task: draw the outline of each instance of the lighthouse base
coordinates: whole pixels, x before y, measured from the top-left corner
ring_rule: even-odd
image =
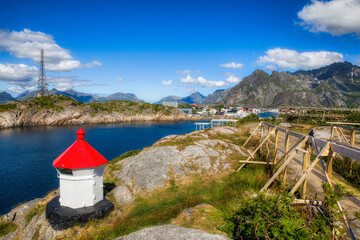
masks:
[[[55,230],[64,230],[78,223],[85,223],[89,220],[93,218],[98,218],[96,219],[102,218],[110,213],[114,209],[114,205],[108,200],[104,198],[103,200],[97,203],[93,206],[75,209],[67,207],[61,206],[59,200],[59,196],[57,196],[48,203],[46,207],[46,217],[49,222]]]

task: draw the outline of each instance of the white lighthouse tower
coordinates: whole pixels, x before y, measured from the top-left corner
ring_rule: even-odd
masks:
[[[107,162],[108,162],[104,157],[88,144],[84,139],[85,132],[80,128],[77,132],[77,141],[70,146],[67,150],[54,160],[53,165],[57,170],[60,181],[60,197],[59,201],[61,206],[68,207],[75,209],[92,206],[103,200],[103,172]]]

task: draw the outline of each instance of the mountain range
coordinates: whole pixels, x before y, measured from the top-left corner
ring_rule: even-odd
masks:
[[[293,73],[286,71],[273,71],[271,75],[261,70],[256,70],[235,86],[231,88],[218,90],[206,97],[198,92],[192,94],[186,97],[170,96],[165,97],[154,104],[161,104],[164,102],[173,102],[193,104],[223,104],[228,106],[233,105],[248,107],[268,107],[291,106],[341,107],[360,106],[360,67],[347,62],[338,62],[318,69],[308,70],[300,70]],[[104,102],[110,100],[142,101],[135,94],[129,93],[117,93],[104,97],[93,94],[83,93],[72,90],[60,91],[53,89],[48,92],[56,95],[60,94],[74,98],[75,100],[87,103],[95,101]],[[27,91],[14,98],[6,92],[0,92],[0,102],[5,102],[15,100],[22,100],[36,96],[36,91]]]
[[[176,102],[181,103],[194,104],[194,103],[198,104],[202,104],[206,97],[200,93],[198,92],[196,92],[186,97],[170,96],[165,97],[160,100],[157,102],[154,103],[157,104],[161,104],[164,102]]]
[[[56,89],[51,89],[53,90],[49,90],[49,94],[52,95],[64,95],[72,98],[80,102],[88,103],[89,102],[105,102],[111,100],[115,100],[136,101],[143,101],[138,98],[137,98],[135,94],[129,93],[120,93],[120,92],[112,94],[106,97],[102,97],[95,94],[91,94],[80,92],[78,92],[72,89],[64,91],[60,91]],[[37,91],[26,91],[16,96],[15,100],[21,101],[32,97],[36,97]]]
[[[303,106],[332,107],[336,106],[341,107],[360,106],[360,67],[347,62],[339,62],[317,69],[305,71],[301,70],[293,73],[273,71],[271,75],[261,70],[254,71],[250,76],[246,77],[239,83],[228,91],[218,102],[227,105],[240,105],[246,107],[268,107],[291,106]]]

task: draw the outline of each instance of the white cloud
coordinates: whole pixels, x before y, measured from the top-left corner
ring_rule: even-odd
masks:
[[[245,65],[241,63],[229,62],[231,63],[220,64],[219,66],[221,67],[230,68],[236,69],[240,69]]]
[[[77,79],[77,77],[75,76],[68,75],[64,75],[62,76],[48,76],[47,78],[47,82],[51,84],[52,84],[53,88],[55,88],[58,90],[63,91],[74,88],[74,87],[89,86],[98,86],[102,84],[96,84],[88,80]]]
[[[4,81],[10,83],[16,84],[16,83],[33,81],[37,76],[38,74],[38,69],[35,67],[28,66],[23,64],[0,64],[0,81]]]
[[[200,77],[197,78],[197,82],[200,86],[205,87],[212,87],[216,88],[217,87],[221,87],[227,84],[226,83],[225,81],[209,81],[204,78],[200,76]]]
[[[266,65],[265,68],[265,70],[270,71],[275,71],[277,68],[277,66],[269,64],[270,65]]]
[[[116,80],[119,82],[123,82],[124,80],[124,79],[120,77]]]
[[[191,70],[185,70],[181,71],[174,71],[178,74],[182,74],[183,75],[190,74],[191,72]]]
[[[173,81],[171,80],[167,80],[169,81],[162,81],[162,85],[171,85]]]
[[[10,87],[7,89],[11,92],[16,93],[18,94],[21,93],[25,91],[31,91],[35,90],[35,86],[28,87],[12,86],[14,87]]]
[[[95,61],[90,63],[82,64],[71,56],[70,51],[62,48],[58,45],[56,43],[51,35],[40,32],[33,31],[26,29],[18,32],[14,31],[10,32],[2,30],[0,30],[0,49],[10,52],[10,54],[18,58],[27,58],[31,59],[36,62],[40,62],[40,50],[44,48],[45,62],[45,66],[46,70],[53,71],[69,71],[74,69],[86,67],[89,68],[102,65],[102,63]]]
[[[228,73],[228,75],[225,80],[227,83],[232,84],[237,83],[241,81],[241,78],[234,74]]]
[[[290,69],[299,69],[297,68],[306,69],[313,69],[325,66],[335,62],[343,62],[343,54],[335,52],[322,51],[312,52],[304,52],[300,53],[294,50],[277,48],[266,51],[266,55],[258,58],[257,63],[260,65],[266,65],[271,68],[268,64],[272,65],[276,65],[281,68]]]
[[[179,77],[180,81],[180,82],[185,83],[195,83],[197,81],[195,77],[194,79],[190,74],[188,74],[184,77]]]
[[[321,1],[313,0],[310,4],[306,5],[299,13],[298,11],[298,17],[304,21],[301,24],[311,31],[316,32],[325,32],[329,33],[333,35],[340,35],[352,33],[357,33],[355,34],[360,35],[360,0],[343,0]]]

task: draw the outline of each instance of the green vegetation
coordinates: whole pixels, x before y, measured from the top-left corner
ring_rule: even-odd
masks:
[[[28,100],[22,101],[29,107],[36,107],[42,109],[51,109],[56,111],[60,111],[64,110],[63,104],[67,102],[71,102],[72,106],[73,105],[81,104],[80,103],[69,97],[61,95],[51,95],[49,96],[35,97],[27,99]]]
[[[255,114],[251,114],[239,120],[237,123],[245,123],[254,122],[258,122],[260,121],[258,116]]]
[[[12,222],[4,222],[0,221],[0,237],[4,236],[10,233],[15,231],[17,227],[17,224],[16,224]]]
[[[96,231],[86,233],[79,238],[82,239],[112,239],[119,236],[125,235],[145,227],[163,224],[167,224],[183,210],[187,208],[196,206],[200,203],[207,203],[213,206],[220,211],[222,218],[230,215],[244,198],[246,192],[254,192],[259,190],[268,180],[268,176],[265,172],[264,168],[256,166],[249,166],[243,169],[241,173],[236,172],[224,177],[216,179],[212,177],[207,178],[198,176],[190,183],[182,185],[171,185],[166,189],[162,189],[155,191],[149,196],[137,197],[133,204],[133,206],[126,216],[113,219],[109,225],[100,225],[96,227]]]
[[[17,104],[0,104],[0,112],[3,112],[14,109],[16,108]]]
[[[346,179],[349,183],[355,187],[355,188],[360,189],[360,163],[347,157],[342,158],[340,157],[336,157],[335,159],[334,157],[333,167],[334,171]],[[352,164],[352,174],[350,174],[351,166]]]
[[[45,204],[40,203],[36,204],[34,208],[33,208],[27,213],[25,217],[26,223],[27,226],[31,221],[33,217],[39,214],[40,214],[44,213],[46,208],[46,204]]]
[[[340,185],[336,185],[334,189],[327,184],[323,183],[323,187],[325,195],[325,199],[324,204],[315,211],[309,206],[304,207],[292,205],[294,198],[282,189],[276,191],[271,195],[259,194],[257,197],[244,200],[234,214],[228,221],[228,229],[232,231],[232,235],[233,239],[321,239],[332,239],[332,228],[337,235],[341,235],[341,225],[335,223],[343,216],[334,209],[336,201],[338,201],[345,192]]]

